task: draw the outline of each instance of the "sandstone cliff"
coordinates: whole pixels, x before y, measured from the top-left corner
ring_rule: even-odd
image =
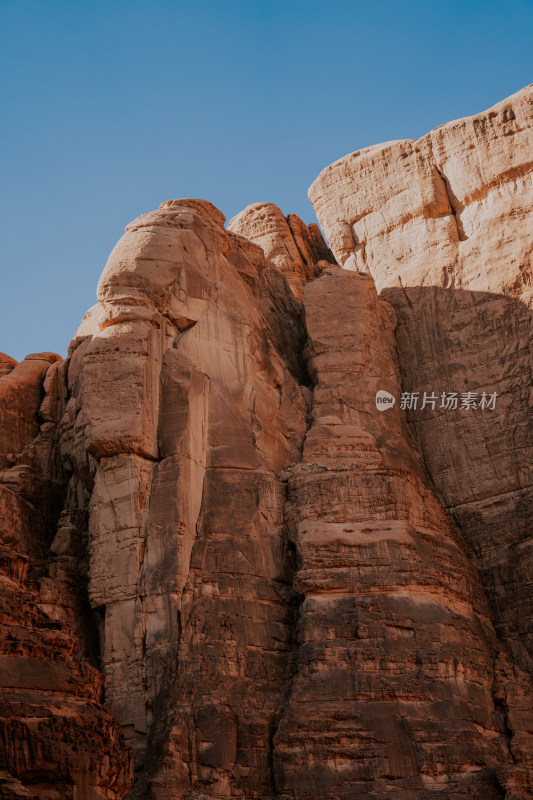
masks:
[[[265,255],[285,277],[296,297],[301,298],[305,284],[317,276],[317,263],[322,260],[332,260],[331,252],[325,243],[317,225],[313,223],[307,227],[297,215],[291,213],[285,218],[279,208],[271,203],[257,203],[249,206],[229,222],[228,230],[239,234],[258,244],[263,250]]]
[[[337,264],[317,228],[264,202],[250,206],[230,222],[206,200],[173,200],[131,223],[109,258],[98,287],[98,301],[81,323],[65,361],[45,352],[19,363],[0,357],[0,476],[3,630],[1,642],[0,797],[87,800],[110,798],[299,800],[477,798],[533,798],[533,604],[531,600],[531,306],[533,91],[531,86],[488,112],[441,127],[417,142],[395,142],[354,153],[323,171],[309,193]],[[441,395],[475,394],[474,407],[441,407]],[[397,398],[384,411],[375,404],[378,390]],[[402,392],[420,398],[416,408],[403,409]],[[496,397],[494,408],[481,408],[481,393]]]
[[[97,666],[98,652],[86,590],[87,564],[86,513],[82,507],[61,509],[64,498],[64,475],[57,451],[57,428],[64,405],[66,364],[52,353],[30,355],[21,364],[3,357],[0,381],[0,587],[0,684],[3,690],[0,711],[0,798],[89,798],[111,800],[124,797],[131,782],[131,756],[124,744],[119,724],[102,704],[104,678]]]
[[[336,257],[346,266],[370,271],[382,296],[394,306],[399,320],[396,333],[404,390],[415,394],[451,392],[498,393],[495,410],[487,412],[477,408],[466,414],[458,410],[409,410],[408,417],[444,506],[452,513],[470,544],[494,608],[496,627],[520,665],[533,670],[533,603],[530,590],[533,567],[531,508],[533,493],[532,379],[533,201],[533,87],[527,88],[480,115],[443,125],[418,141],[400,141],[354,153],[324,170],[310,189],[310,197]]]

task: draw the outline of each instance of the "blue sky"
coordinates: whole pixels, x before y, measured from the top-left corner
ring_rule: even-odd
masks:
[[[52,350],[63,355],[86,309],[95,302],[96,284],[110,252],[129,220],[173,197],[204,197],[217,205],[229,219],[252,201],[270,201],[310,222],[315,218],[307,197],[308,187],[322,168],[349,152],[382,141],[419,136],[449,120],[481,111],[533,81],[533,0],[469,2],[418,0],[245,1],[83,0],[0,0],[0,57],[2,266],[0,304],[0,350],[20,359],[30,352]]]

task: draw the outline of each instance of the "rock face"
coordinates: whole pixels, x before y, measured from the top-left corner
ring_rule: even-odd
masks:
[[[247,251],[264,263],[263,252],[224,230],[222,214],[204,201],[174,201],[132,223],[112,254],[97,289],[101,305],[84,324],[69,366],[71,393],[61,447],[75,457],[72,496],[85,496],[94,481],[89,508],[91,547],[89,598],[100,616],[107,703],[120,722],[142,771],[149,741],[150,770],[141,775],[137,792],[143,797],[148,776],[155,796],[168,798],[199,784],[223,795],[229,783],[228,762],[234,763],[234,785],[252,785],[265,792],[270,778],[266,756],[272,720],[280,703],[294,615],[290,550],[283,524],[284,485],[281,471],[299,457],[306,424],[306,388],[301,387],[272,343],[268,320],[260,311],[256,295],[264,289]],[[84,475],[88,452],[94,468]],[[86,334],[94,320],[94,335]],[[237,729],[240,752],[236,757]]]
[[[65,361],[44,353],[20,363],[0,356],[0,500],[2,504],[3,633],[0,655],[0,797],[155,800],[248,800],[449,799],[521,800],[533,796],[533,606],[530,599],[531,313],[531,97],[530,88],[483,115],[444,126],[417,142],[395,142],[350,155],[323,171],[309,192],[338,264],[317,228],[264,202],[250,206],[230,222],[206,200],[173,200],[132,222],[112,253],[98,285],[98,302],[82,321]],[[475,408],[440,408],[441,394],[475,392]],[[405,393],[419,396],[418,407],[405,409]]]
[[[419,408],[408,410],[408,417],[444,506],[451,512],[472,548],[494,610],[496,628],[522,668],[533,669],[533,604],[530,589],[533,566],[531,507],[533,494],[532,349],[533,226],[530,218],[533,195],[533,90],[530,86],[484,113],[444,125],[419,140],[395,142],[355,153],[328,167],[311,186],[310,197],[339,264],[369,270],[382,294],[395,308],[398,318],[397,337],[404,391],[419,393]],[[439,408],[443,392],[476,393],[478,406],[468,411]],[[480,408],[482,393],[498,393],[494,411]],[[424,392],[437,394],[439,407],[421,409]]]
[[[436,499],[421,457],[407,429],[404,414],[395,407],[383,412],[376,407],[376,391],[400,392],[400,380],[394,336],[395,314],[388,304],[378,299],[371,276],[333,269],[305,288],[303,297],[308,335],[307,359],[314,382],[312,424],[306,436],[302,461],[289,476],[288,525],[298,553],[294,587],[303,598],[299,616],[297,665],[288,701],[274,740],[279,797],[381,798],[393,792],[400,796],[495,797],[532,790],[533,742],[530,735],[532,686],[527,676],[517,672],[510,682],[511,665],[494,632],[482,588],[462,537]],[[515,727],[504,720],[516,714],[525,723],[516,741],[508,733]],[[519,686],[520,701],[513,700]]]
[[[64,498],[63,472],[57,456],[57,422],[61,415],[64,363],[52,353],[31,355],[18,365],[13,359],[2,359],[3,374],[0,378],[0,505],[0,681],[2,700],[0,707],[0,798],[21,798],[111,800],[124,797],[131,783],[131,757],[124,745],[120,726],[102,704],[103,675],[95,666],[95,649],[91,634],[91,610],[84,594],[86,541],[83,515],[65,511],[58,517]]]
[[[229,222],[228,229],[245,237],[262,248],[266,256],[285,277],[296,297],[300,299],[305,284],[317,276],[317,263],[322,260],[333,260],[330,252],[317,225],[312,223],[307,227],[297,215],[291,213],[285,218],[277,206],[271,203],[257,203],[249,206]]]

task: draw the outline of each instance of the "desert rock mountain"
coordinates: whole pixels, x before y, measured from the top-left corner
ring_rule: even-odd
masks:
[[[229,222],[228,230],[239,234],[260,245],[265,255],[284,276],[296,297],[300,299],[306,283],[317,276],[317,263],[321,260],[332,260],[331,252],[325,243],[317,225],[313,223],[307,227],[297,215],[291,213],[285,218],[279,208],[271,203],[257,203],[249,206]]]
[[[254,203],[230,221],[205,200],[173,200],[132,222],[111,254],[98,285],[97,302],[82,321],[64,361],[52,353],[33,354],[20,363],[0,355],[1,636],[0,641],[0,797],[81,800],[311,800],[471,798],[521,800],[533,797],[532,403],[533,87],[527,88],[485,113],[442,126],[419,140],[388,143],[351,154],[322,171],[309,192],[323,231],[268,203]]]

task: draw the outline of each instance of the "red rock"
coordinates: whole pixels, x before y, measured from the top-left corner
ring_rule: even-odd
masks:
[[[135,752],[139,769],[147,763],[133,796],[143,796],[148,778],[158,796],[174,796],[191,785],[215,788],[226,784],[228,748],[220,739],[208,755],[175,751],[173,742],[195,736],[193,719],[224,720],[227,726],[235,718],[250,737],[232,778],[234,785],[270,787],[270,768],[266,756],[272,724],[285,687],[288,655],[292,646],[294,602],[288,545],[283,526],[284,468],[299,457],[305,426],[307,388],[299,385],[291,373],[294,343],[282,337],[282,327],[300,331],[299,307],[282,278],[281,285],[259,249],[223,229],[223,216],[207,202],[185,200],[168,203],[134,222],[114,250],[98,287],[101,309],[85,320],[69,365],[70,398],[62,424],[62,452],[72,460],[71,502],[91,492],[89,512],[90,550],[89,596],[102,621],[102,661],[106,679],[106,699]],[[226,619],[227,636],[220,640],[220,619]],[[208,700],[214,679],[220,694]],[[281,641],[271,649],[271,636]]]
[[[400,382],[394,334],[395,316],[390,306],[378,300],[372,277],[343,270],[331,270],[305,288],[303,298],[308,336],[307,355],[314,384],[312,423],[305,440],[302,461],[290,473],[287,515],[299,565],[293,585],[302,597],[298,622],[298,657],[289,697],[274,737],[274,769],[277,797],[383,797],[393,792],[402,797],[435,796],[443,790],[448,797],[500,797],[503,791],[532,791],[533,740],[531,734],[533,685],[519,669],[500,684],[500,665],[509,663],[490,621],[490,611],[464,541],[438,503],[419,452],[397,406],[382,412],[376,408],[376,393],[380,388],[398,397]],[[510,706],[517,684],[527,699],[519,736],[509,738]]]
[[[6,354],[0,352],[0,378],[4,375],[9,373],[17,365],[17,361]]]
[[[102,706],[103,675],[80,653],[79,642],[71,633],[82,632],[90,640],[91,614],[88,604],[82,602],[84,576],[79,574],[79,563],[71,564],[71,586],[66,587],[50,562],[49,549],[59,504],[62,500],[60,467],[54,466],[55,425],[50,419],[51,409],[60,407],[60,398],[41,403],[44,391],[54,387],[51,371],[56,375],[62,363],[54,354],[30,356],[0,378],[0,397],[3,412],[0,424],[0,462],[4,468],[0,475],[0,683],[2,701],[0,707],[0,798],[35,797],[45,800],[83,797],[92,800],[113,800],[124,796],[131,782],[131,757],[124,746],[119,724]],[[55,605],[47,604],[46,583],[53,587]],[[84,547],[71,554],[83,566]],[[50,548],[57,553],[61,530]],[[68,548],[60,550],[64,558]]]
[[[265,203],[250,206],[225,227],[223,214],[205,200],[172,200],[131,223],[109,258],[98,288],[98,303],[85,315],[64,362],[46,353],[21,363],[0,357],[0,400],[7,411],[0,426],[1,581],[0,686],[0,797],[183,800],[235,798],[297,800],[476,798],[518,800],[533,796],[533,710],[530,575],[531,364],[530,248],[531,94],[531,88],[482,115],[441,127],[417,142],[388,143],[347,157],[323,171],[310,193],[339,264],[334,264],[318,228]],[[399,402],[401,391],[427,391],[466,381],[476,390],[495,388],[501,401],[492,414],[405,413]],[[396,402],[377,408],[377,393]]]

